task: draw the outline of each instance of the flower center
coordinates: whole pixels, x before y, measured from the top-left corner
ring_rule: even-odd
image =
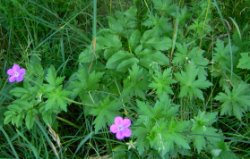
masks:
[[[123,131],[124,130],[124,126],[123,125],[119,125],[118,128],[119,131]]]
[[[18,77],[19,76],[19,72],[15,71],[14,73],[14,77]]]

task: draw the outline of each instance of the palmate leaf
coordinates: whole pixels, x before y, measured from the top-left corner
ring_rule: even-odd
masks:
[[[110,30],[102,30],[98,35],[96,41],[96,49],[97,55],[95,56],[99,56],[98,53],[101,53],[101,55],[104,51],[104,57],[107,59],[115,53],[122,48],[122,43],[119,36],[118,35],[114,35]],[[86,59],[87,61],[88,57],[84,57],[84,56],[83,52],[80,56],[82,60]],[[94,55],[91,50],[92,49],[87,49],[91,52],[88,52],[93,54],[91,55]]]
[[[108,97],[102,101],[95,106],[93,107],[89,107],[90,111],[89,114],[94,116],[96,117],[94,121],[95,132],[97,132],[108,124],[111,124],[113,121],[115,117],[115,116],[119,116],[120,103],[116,101],[108,99],[110,98]]]
[[[190,149],[189,142],[187,137],[183,135],[186,130],[188,130],[188,125],[189,123],[185,121],[186,122],[175,121],[173,118],[169,120],[171,121],[166,122],[165,120],[159,120],[155,126],[153,126],[153,127],[149,134],[148,139],[150,142],[151,147],[157,150],[163,158],[167,153],[172,153],[176,147],[184,149]]]
[[[171,48],[172,44],[172,43],[171,39],[165,36],[163,36],[159,35],[158,31],[156,29],[153,29],[145,31],[142,37],[140,43],[141,41],[142,46],[146,48],[153,49],[160,51],[165,51]]]
[[[133,31],[131,35],[128,39],[129,47],[130,48],[133,50],[138,46],[140,41],[141,35],[140,31],[138,30],[134,30],[136,31]]]
[[[33,127],[35,120],[36,116],[38,113],[39,112],[35,109],[30,109],[32,110],[28,110],[25,118],[25,123],[27,128],[30,129]]]
[[[141,45],[139,45],[135,51],[135,53],[139,60],[139,64],[147,68],[151,68],[149,67],[153,64],[151,63],[156,63],[160,65],[168,65],[169,61],[168,57],[163,53],[161,51],[157,51],[150,49],[143,49]]]
[[[95,52],[94,51],[92,48],[92,46],[89,46],[89,47],[85,49],[85,50],[80,53],[78,60],[78,62],[83,64],[85,63],[89,63],[99,58],[99,55]]]
[[[207,76],[207,72],[205,69],[207,66],[209,61],[207,60],[209,59],[204,58],[204,54],[203,56],[204,51],[197,47],[192,47],[192,49],[188,49],[190,48],[186,45],[188,44],[183,44],[177,43],[176,45],[177,49],[177,52],[176,52],[173,60],[173,64],[176,66],[180,66],[182,67],[189,63],[191,63],[195,65],[197,67],[198,71],[198,76],[204,78]]]
[[[106,67],[110,69],[116,69],[118,71],[127,71],[128,69],[129,68],[134,65],[138,63],[139,61],[133,54],[126,51],[118,51],[118,52],[112,55],[108,60],[106,64]]]
[[[137,102],[139,117],[135,123],[136,129],[133,130],[135,138],[137,136],[137,148],[141,155],[145,151],[151,148],[155,149],[162,157],[169,153],[173,153],[176,148],[186,149],[190,149],[188,138],[183,135],[186,130],[188,130],[188,122],[180,121],[176,121],[175,117],[178,111],[178,106],[174,105],[167,95],[162,95],[159,100],[155,103],[154,107],[153,107],[146,103],[138,101]]]
[[[159,72],[155,74],[157,75],[153,77],[154,81],[149,85],[151,88],[156,89],[156,92],[158,96],[162,96],[161,95],[166,93],[167,94],[173,94],[172,87],[171,89],[171,84],[175,83],[175,82],[172,78],[172,73],[171,69],[167,69],[162,72],[164,73],[161,73]]]
[[[220,40],[217,40],[216,42],[216,46],[214,50],[213,59],[212,63],[213,63],[212,67],[211,68],[212,76],[218,77],[225,76],[225,75],[230,73],[230,54],[229,48],[230,48],[228,44],[225,46],[224,42]],[[235,50],[233,46],[233,51]]]
[[[173,4],[172,0],[155,0],[153,1],[154,7],[154,8],[162,14],[169,15],[174,12],[175,9],[175,5]]]
[[[221,141],[223,142],[218,142],[214,148],[213,146],[213,150],[212,148],[211,153],[213,157],[213,159],[239,159],[239,157],[234,154],[235,153],[231,150],[230,149],[229,145],[228,143]]]
[[[67,99],[70,93],[69,91],[63,89],[63,85],[62,85],[64,78],[65,77],[57,77],[57,74],[55,68],[52,66],[51,66],[48,71],[46,78],[46,80],[48,83],[49,84],[44,84],[44,91],[45,89],[44,97],[48,99],[45,101],[45,105],[42,105],[45,107],[45,111],[59,112],[62,110],[66,112],[67,110]]]
[[[250,58],[249,53],[241,53],[241,57],[237,66],[237,67],[242,69],[246,69],[250,70]]]
[[[28,129],[32,128],[34,121],[34,120],[36,113],[32,113],[37,111],[33,107],[36,101],[27,102],[26,100],[18,99],[19,100],[15,100],[12,104],[8,106],[8,110],[4,113],[5,118],[4,119],[4,124],[6,124],[10,123],[17,126],[18,127],[22,125],[24,118],[26,121],[26,125]]]
[[[243,113],[244,113],[250,110],[250,88],[249,84],[242,82],[241,83],[234,85],[234,86],[231,91],[230,89],[226,87],[225,92],[220,92],[215,98],[216,100],[221,102],[222,103],[221,108],[221,115],[225,115],[224,114],[228,115],[232,115],[241,120]]]
[[[48,90],[53,89],[60,85],[61,85],[64,80],[64,77],[57,77],[57,73],[54,66],[51,66],[48,70],[46,78],[45,78],[48,83],[49,84],[45,86],[47,87],[46,89]]]
[[[88,72],[87,68],[83,66],[81,66],[78,71],[73,74],[70,79],[66,88],[66,90],[70,91],[70,97],[73,99],[78,96],[80,97],[81,101],[85,103],[85,104],[89,104],[93,103],[90,94],[89,96],[89,92],[94,91],[100,89],[100,83],[103,77],[104,73],[102,72],[94,71]]]
[[[191,132],[193,135],[191,136],[194,144],[195,149],[200,153],[201,151],[202,150],[206,148],[207,144],[209,144],[209,142],[213,143],[212,141],[213,137],[209,137],[209,135],[215,135],[220,136],[216,134],[216,130],[212,127],[212,124],[216,121],[217,113],[211,113],[199,112],[197,116],[192,119],[191,118],[192,124]]]
[[[172,25],[170,21],[167,17],[162,16],[154,15],[150,13],[147,16],[147,17],[144,22],[143,20],[142,26],[143,25],[149,28],[153,28],[157,30],[162,34],[166,34],[171,35],[169,34],[173,32],[173,28]]]
[[[213,84],[204,78],[199,77],[198,74],[199,70],[192,64],[188,64],[186,68],[186,71],[181,71],[181,73],[177,73],[175,74],[176,78],[180,83],[180,92],[179,97],[187,97],[191,98],[196,97],[202,100],[204,100],[203,94],[202,90],[207,88],[211,86]]]
[[[132,31],[135,30],[135,29],[137,25],[137,8],[135,7],[131,7],[127,10],[122,12],[116,12],[115,17],[108,17],[109,27],[114,33],[119,34],[126,37],[129,36]]]
[[[137,65],[133,65],[131,69],[129,71],[129,75],[124,81],[124,87],[122,93],[123,98],[127,98],[130,97],[135,96],[143,98],[145,98],[145,93],[148,88],[148,78],[146,73],[144,69],[143,69]]]
[[[48,98],[47,99],[45,102],[45,110],[48,111],[60,111],[62,110],[66,112],[67,110],[67,106],[68,102],[67,99],[70,93],[70,92],[67,91],[62,89],[61,87],[56,88],[58,89],[53,89],[53,91],[49,92],[48,92],[44,95]]]
[[[81,93],[82,95],[84,91],[88,91],[98,89],[99,85],[99,81],[100,82],[102,78],[104,73],[102,72],[95,72],[97,71],[88,72],[87,68],[83,67],[80,67],[78,71],[74,74],[73,74],[71,78],[68,87],[67,85],[67,90],[69,90],[73,91],[73,94],[78,95],[80,94],[81,97]]]

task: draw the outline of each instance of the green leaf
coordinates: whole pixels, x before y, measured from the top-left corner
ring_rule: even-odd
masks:
[[[213,139],[217,139],[213,136],[217,136],[218,137],[222,135],[216,133],[216,131],[212,126],[213,123],[216,122],[217,118],[217,113],[208,113],[199,111],[198,115],[192,119],[191,118],[192,124],[192,126],[191,131],[192,135],[191,137],[195,148],[198,152],[199,153],[203,150],[205,150],[208,145],[214,146],[216,144],[216,140]],[[218,139],[220,139],[219,137]]]
[[[53,119],[52,118],[53,114],[55,117],[55,113],[54,115],[51,111],[42,111],[42,117],[43,121],[47,124],[52,124]]]
[[[177,43],[176,45],[177,49],[177,52],[174,54],[173,63],[175,66],[182,67],[190,63],[196,66],[198,70],[198,76],[202,78],[206,78],[207,74],[206,68],[208,64],[208,59],[204,58],[204,51],[202,50],[198,47],[193,47],[190,50],[187,44],[181,44]]]
[[[213,58],[213,67],[211,68],[212,76],[219,77],[223,76],[224,75],[229,73],[230,69],[230,58],[229,49],[229,45],[225,46],[223,41],[219,40],[216,41],[216,46],[214,50]]]
[[[148,81],[147,76],[145,70],[138,66],[139,65],[134,65],[129,71],[129,75],[124,81],[124,87],[122,93],[123,98],[129,98],[133,96],[142,97],[140,98],[145,98],[145,93],[148,88]]]
[[[250,67],[250,58],[249,53],[241,53],[241,57],[237,66],[237,68],[246,69],[248,69],[249,71]]]
[[[139,44],[141,36],[141,34],[139,30],[137,30],[133,31],[133,33],[131,35],[128,40],[129,46],[130,48],[134,50]]]
[[[84,50],[84,51],[80,53],[78,61],[80,62],[78,63],[84,63],[82,64],[86,63],[89,63],[95,60],[99,57],[98,54],[94,53],[93,49],[90,48],[92,47],[89,47]]]
[[[27,128],[30,129],[33,127],[35,119],[37,112],[35,109],[32,109],[28,111],[26,115],[25,122]]]
[[[119,71],[124,72],[128,70],[128,68],[129,68],[134,65],[138,63],[139,61],[137,58],[133,57],[131,58],[130,58],[121,62],[117,67],[116,70]]]
[[[197,150],[199,155],[201,151],[202,150],[206,148],[206,141],[204,137],[203,136],[199,136],[197,135],[194,139],[194,146]]]
[[[185,149],[190,149],[190,147],[188,141],[185,136],[178,134],[174,134],[176,135],[172,135],[172,136],[174,139],[175,144]]]
[[[161,35],[164,34],[171,35],[169,34],[173,32],[172,22],[167,18],[169,17],[165,17],[160,15],[159,16],[155,14],[148,13],[147,16],[147,18],[143,21],[142,25],[147,27],[148,28],[152,28],[157,30]]]
[[[90,111],[90,114],[96,117],[94,121],[95,130],[96,134],[100,129],[104,128],[107,124],[111,124],[113,122],[114,118],[114,117],[119,115],[120,103],[117,103],[119,102],[113,100],[113,101],[108,98],[110,97],[107,97],[107,98],[100,102],[95,106],[91,108],[92,107],[89,107]]]
[[[8,106],[8,110],[4,113],[5,118],[4,120],[4,124],[6,124],[10,123],[17,126],[18,127],[22,125],[23,120],[25,117],[27,111],[33,111],[34,108],[33,108],[35,101],[33,101],[27,102],[26,100],[18,99],[19,100],[15,100],[12,104]],[[32,126],[31,124],[31,126],[30,129]]]
[[[98,89],[100,85],[99,83],[100,83],[103,77],[104,73],[95,71],[89,72],[88,71],[86,67],[81,66],[77,72],[73,74],[68,83],[69,84],[66,88],[67,90],[71,92],[70,95],[70,97],[74,98],[79,95],[82,101],[86,102],[88,99],[86,98],[89,98],[88,92],[94,90]]]
[[[171,2],[173,1],[163,0],[156,0],[152,1],[154,5],[154,8],[161,13],[166,15],[170,15],[172,12],[173,14],[173,12],[175,8],[175,4],[174,6]]]
[[[162,155],[160,156],[165,156],[167,152],[168,153],[172,153],[177,147],[179,148],[186,149],[190,149],[189,142],[187,137],[183,135],[186,130],[187,132],[188,126],[188,122],[176,121],[173,118],[169,120],[171,121],[159,120],[156,122],[158,123],[154,125],[149,134],[148,140],[150,141],[150,145],[155,149]]]
[[[154,75],[153,79],[155,80],[148,86],[154,89],[156,89],[156,92],[158,96],[162,96],[161,95],[166,93],[167,94],[173,94],[172,87],[171,89],[171,84],[175,83],[175,80],[172,79],[172,71],[170,68],[165,70],[164,69],[163,73],[157,72],[156,75]]]
[[[120,37],[109,32],[105,32],[101,34],[104,34],[102,35],[97,36],[96,43],[96,51],[99,52],[105,50],[104,53],[104,57],[107,59],[119,50],[121,49],[122,45],[120,38]]]
[[[147,68],[151,68],[149,67],[154,63],[156,63],[160,65],[167,65],[169,64],[169,60],[167,56],[160,51],[155,51],[150,49],[146,49],[142,50],[138,49],[139,50],[135,50],[137,51],[135,52],[140,61],[139,63],[143,66]]]
[[[60,87],[58,88],[53,90],[53,91],[46,93],[47,101],[46,99],[45,104],[44,106],[46,111],[58,111],[60,112],[61,110],[66,112],[67,110],[67,105],[68,101],[67,100],[68,96],[70,93],[68,91],[64,90]]]
[[[61,85],[64,80],[64,77],[57,77],[57,73],[54,67],[55,66],[50,66],[50,68],[48,70],[47,77],[46,75],[46,80],[49,84],[48,86],[47,84],[47,89],[53,89],[59,85]]]
[[[194,65],[190,64],[186,66],[186,71],[181,71],[181,73],[177,73],[175,74],[176,78],[180,83],[181,88],[179,96],[182,98],[183,97],[187,97],[191,98],[196,97],[202,100],[204,100],[203,94],[202,90],[207,88],[211,86],[213,84],[211,83],[205,79],[200,77],[197,77],[199,71]]]
[[[163,36],[158,35],[157,31],[153,30],[147,30],[149,31],[145,31],[142,37],[141,42],[142,45],[147,48],[152,48],[156,50],[163,51],[169,50],[171,48],[172,44],[172,42],[170,38]]]
[[[215,98],[216,100],[221,102],[222,103],[221,107],[221,115],[225,115],[223,114],[229,115],[233,115],[239,119],[240,121],[244,113],[250,110],[250,88],[249,84],[242,82],[241,83],[234,85],[232,90],[231,90],[228,88],[225,89],[225,92],[220,92]]]
[[[114,56],[111,56],[108,60],[106,64],[106,67],[110,69],[116,69],[121,62],[125,60],[127,60],[131,58],[133,58],[133,54],[130,53],[126,51],[119,51],[116,53],[112,55]]]
[[[134,136],[137,138],[136,142],[138,142],[138,152],[142,153],[152,148],[158,151],[161,156],[175,152],[177,148],[186,149],[190,149],[189,145],[189,141],[187,137],[182,134],[189,130],[189,122],[181,121],[177,121],[175,118],[177,114],[178,110],[178,106],[172,103],[171,99],[166,95],[162,95],[158,101],[157,101],[153,107],[148,104],[143,102],[137,101],[138,111],[137,109],[138,115],[138,119],[134,124],[136,128],[133,132]]]
[[[137,23],[137,11],[136,7],[133,6],[128,9],[128,10],[121,12],[116,12],[114,16],[115,17],[109,17],[108,22],[109,20],[109,28],[115,33],[120,34],[125,37],[129,35],[130,31],[131,32],[136,29]]]

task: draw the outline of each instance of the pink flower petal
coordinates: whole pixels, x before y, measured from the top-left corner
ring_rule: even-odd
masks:
[[[130,137],[132,134],[131,130],[128,128],[127,128],[122,131],[122,132],[125,138],[126,137]]]
[[[118,129],[117,125],[114,124],[110,126],[110,132],[115,133],[119,132],[118,131]]]
[[[19,74],[22,75],[24,75],[26,72],[26,70],[22,68],[19,70]]]
[[[123,121],[123,118],[119,116],[117,116],[116,118],[115,116],[114,123],[118,125],[122,125]]]
[[[14,76],[10,76],[8,79],[9,82],[11,83],[15,82],[15,77]]]
[[[22,80],[24,79],[23,76],[18,75],[20,76],[16,77],[16,82],[24,81]]]
[[[116,133],[116,137],[119,141],[120,140],[124,139],[124,137],[123,133],[119,131],[119,132]]]
[[[13,69],[8,69],[7,72],[8,75],[13,75],[14,72]]]
[[[123,123],[124,127],[128,128],[131,124],[131,120],[127,118],[126,117],[123,121]]]
[[[13,70],[14,71],[19,71],[20,67],[18,64],[14,64],[12,68]]]

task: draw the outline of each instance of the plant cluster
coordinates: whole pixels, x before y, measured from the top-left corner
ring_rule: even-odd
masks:
[[[250,89],[248,73],[250,69],[250,53],[234,45],[230,39],[222,37],[218,34],[214,39],[215,30],[212,11],[216,10],[211,3],[198,2],[203,5],[194,6],[178,4],[171,0],[153,0],[152,3],[146,3],[145,7],[141,7],[141,1],[135,1],[133,6],[122,12],[117,12],[112,16],[108,17],[108,27],[99,29],[96,39],[80,53],[78,60],[78,68],[69,76],[62,76],[54,66],[44,69],[38,56],[32,56],[25,70],[14,64],[13,68],[7,71],[9,82],[22,82],[8,92],[15,98],[8,106],[8,110],[4,114],[4,123],[14,125],[18,127],[24,124],[29,130],[33,128],[36,121],[42,121],[48,125],[53,125],[59,113],[66,112],[72,107],[80,107],[85,117],[93,119],[93,127],[95,135],[114,139],[113,132],[120,143],[112,142],[112,153],[114,158],[182,158],[195,157],[220,159],[227,158],[238,158],[232,150],[233,139],[228,137],[226,132],[220,124],[223,118],[234,118],[237,122],[248,121],[250,108]],[[128,141],[129,150],[124,149],[123,141]]]

